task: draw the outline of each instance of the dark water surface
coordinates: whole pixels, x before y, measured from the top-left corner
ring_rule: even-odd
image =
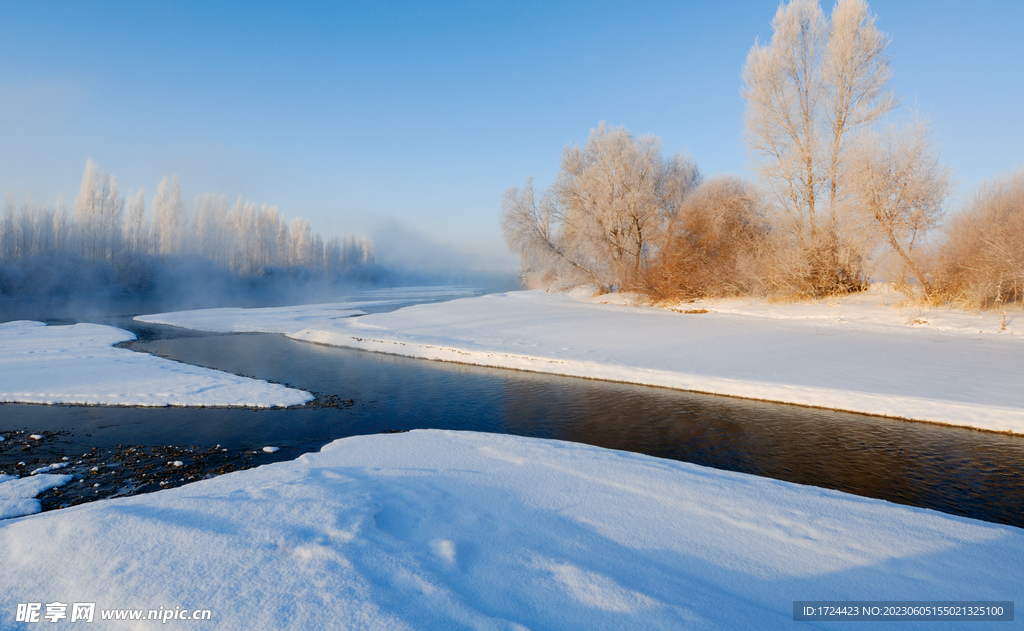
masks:
[[[339,437],[418,428],[438,428],[492,432],[575,441],[833,489],[995,522],[1024,526],[1024,437],[662,389],[418,360],[296,342],[275,334],[206,335],[123,320],[111,323],[135,331],[140,339],[129,347],[186,362],[291,385],[312,392],[328,405],[279,410],[161,408],[157,409],[70,406],[0,405],[0,430],[59,431],[69,449],[110,447],[117,444],[221,446],[250,458],[247,465],[296,457]],[[266,455],[258,450],[263,445],[279,446],[282,451]]]

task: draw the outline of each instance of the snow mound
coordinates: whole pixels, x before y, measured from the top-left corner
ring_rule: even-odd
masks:
[[[153,608],[168,604],[211,609],[217,629],[420,629],[429,628],[542,629],[791,629],[794,599],[1021,600],[1024,596],[1024,531],[836,492],[571,443],[497,435],[429,430],[342,439],[294,461],[259,467],[159,493],[93,503],[0,524],[0,611],[13,612],[19,601],[96,602],[98,608]],[[875,623],[872,628],[898,628],[899,624]]]
[[[57,404],[61,403],[150,406],[236,406],[269,407],[299,405],[313,399],[311,394],[280,385],[180,363],[115,347],[117,343],[134,339],[134,335],[127,331],[104,325],[78,324],[71,326],[47,326],[41,322],[17,321],[0,324],[0,402]]]
[[[16,476],[0,474],[0,520],[34,514],[41,512],[41,503],[34,497],[47,490],[65,484],[74,477],[70,475],[35,475],[20,479]]]

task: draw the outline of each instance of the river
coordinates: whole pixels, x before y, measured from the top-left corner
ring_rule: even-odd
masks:
[[[207,334],[139,323],[124,317],[102,321],[135,331],[140,339],[128,345],[132,350],[290,385],[317,394],[316,405],[278,410],[161,408],[157,409],[87,406],[0,405],[0,432],[46,432],[52,448],[38,461],[99,449],[114,453],[116,446],[188,445],[198,453],[203,450],[237,454],[235,466],[222,467],[218,472],[296,457],[343,436],[426,428],[495,432],[579,442],[832,489],[999,523],[1024,526],[1024,437],[788,405],[752,401],[655,388],[428,361],[301,343],[274,334]],[[129,494],[163,487],[122,481],[124,488],[105,495]],[[20,456],[10,445],[0,455],[0,470]],[[276,453],[263,453],[262,446],[279,447]],[[105,458],[84,460],[87,466]]]

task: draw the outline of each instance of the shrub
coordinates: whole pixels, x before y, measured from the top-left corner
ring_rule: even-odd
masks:
[[[707,180],[686,197],[675,216],[669,223],[659,249],[640,278],[637,288],[655,298],[690,299],[750,293],[758,282],[760,264],[759,260],[767,233],[766,225],[759,213],[758,201],[750,186],[739,179],[727,175]]]
[[[953,219],[946,228],[946,241],[939,251],[936,275],[936,295],[947,302],[975,308],[997,308],[1008,303],[1021,303],[1024,299],[1024,168],[1006,177],[997,178],[982,185],[963,212]]]

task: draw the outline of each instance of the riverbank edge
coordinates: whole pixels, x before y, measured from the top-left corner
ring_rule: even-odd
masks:
[[[297,341],[425,360],[555,375],[609,382],[648,386],[743,399],[854,413],[903,421],[949,426],[1010,435],[1024,435],[1024,410],[991,406],[958,404],[914,397],[896,397],[865,392],[843,391],[849,396],[863,399],[864,405],[836,407],[825,403],[823,399],[835,397],[836,391],[811,387],[706,377],[692,374],[597,364],[584,365],[568,360],[509,354],[497,351],[485,352],[417,343],[406,340],[366,338],[313,329],[285,335]],[[786,397],[760,396],[754,392],[765,387],[775,389],[781,386],[790,390],[792,395]],[[896,415],[879,411],[872,403],[884,404],[888,409],[895,405],[908,408],[907,414]],[[615,378],[600,375],[602,369],[633,372],[634,378]],[[956,411],[983,418],[966,423],[953,417]],[[720,387],[694,386],[695,382],[717,382]]]

